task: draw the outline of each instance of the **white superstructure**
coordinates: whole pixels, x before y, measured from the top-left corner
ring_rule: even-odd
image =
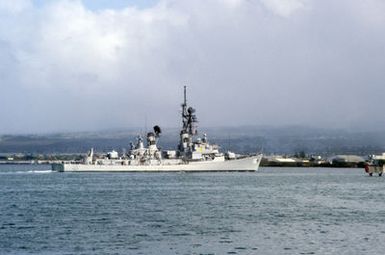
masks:
[[[170,150],[162,151],[158,149],[157,144],[161,131],[160,126],[154,126],[154,132],[147,133],[147,148],[144,144],[142,136],[138,136],[135,144],[131,143],[129,152],[122,155],[115,151],[111,151],[102,157],[96,157],[92,148],[82,162],[76,163],[64,163],[52,165],[52,170],[61,172],[66,171],[72,171],[76,172],[87,171],[103,171],[108,172],[112,171],[129,172],[134,172],[138,171],[145,172],[176,171],[257,171],[262,158],[262,154],[256,155],[238,155],[232,152],[220,153],[218,145],[210,144],[206,134],[201,137],[194,139],[197,135],[197,118],[195,114],[195,109],[191,107],[187,107],[186,92],[186,86],[184,89],[184,101],[182,105],[182,122],[183,126],[180,133],[180,141],[177,150]]]

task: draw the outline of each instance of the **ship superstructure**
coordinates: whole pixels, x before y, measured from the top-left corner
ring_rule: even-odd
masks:
[[[101,157],[96,157],[92,148],[84,158],[83,162],[75,163],[52,164],[52,169],[56,171],[254,171],[258,170],[262,155],[254,155],[242,156],[231,152],[223,153],[219,152],[219,146],[215,144],[210,144],[206,134],[198,138],[197,125],[198,121],[195,113],[195,109],[187,105],[187,100],[186,87],[184,87],[184,100],[182,104],[182,127],[180,133],[180,139],[176,150],[159,150],[157,143],[162,132],[159,126],[155,125],[152,132],[148,132],[146,136],[146,147],[142,136],[138,136],[135,143],[130,143],[130,148],[128,152],[121,155],[116,151],[112,151]]]

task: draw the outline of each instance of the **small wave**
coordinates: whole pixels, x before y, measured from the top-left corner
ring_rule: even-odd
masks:
[[[30,170],[26,171],[0,171],[0,175],[2,174],[6,175],[13,174],[44,174],[51,173],[54,171],[50,170]]]
[[[47,173],[51,173],[54,171],[50,170],[28,170],[26,171],[5,171],[0,173],[5,174],[19,174],[36,173],[43,174]]]
[[[40,174],[51,173],[54,171],[50,170],[30,170],[26,172],[29,173],[39,173]],[[21,170],[20,172],[22,172]]]

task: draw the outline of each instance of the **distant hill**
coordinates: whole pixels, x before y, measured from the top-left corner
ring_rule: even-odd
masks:
[[[221,145],[222,149],[245,153],[261,151],[267,154],[275,153],[278,154],[292,154],[300,152],[304,152],[308,154],[328,155],[337,154],[350,154],[365,155],[385,152],[385,131],[381,132],[355,132],[343,130],[320,129],[303,127],[250,127],[230,127],[200,128],[202,134],[207,131],[208,137],[211,141]],[[95,132],[64,133],[41,135],[6,135],[0,136],[0,153],[84,153],[92,147],[97,151],[103,151],[128,149],[130,141],[134,141],[139,131],[131,129],[125,130],[115,130]],[[163,149],[175,149],[178,141],[179,132],[177,128],[165,129],[160,139],[159,144]]]

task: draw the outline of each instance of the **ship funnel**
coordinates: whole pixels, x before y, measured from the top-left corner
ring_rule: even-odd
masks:
[[[147,142],[148,146],[153,145],[157,144],[156,143],[156,138],[154,133],[153,132],[149,132],[147,135]]]

